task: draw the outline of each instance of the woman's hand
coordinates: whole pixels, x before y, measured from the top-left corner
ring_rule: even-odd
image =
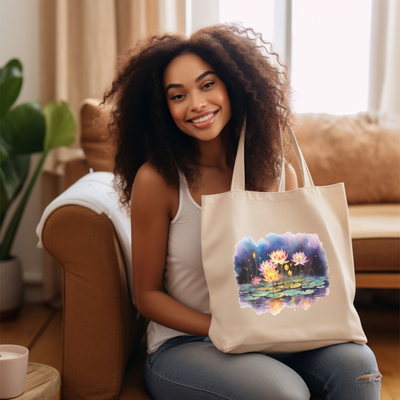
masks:
[[[203,336],[207,336],[211,321],[211,316],[195,310],[177,301],[165,292],[163,286],[163,277],[166,260],[167,246],[170,221],[177,211],[179,203],[179,191],[167,186],[163,178],[150,163],[145,163],[137,172],[132,190],[131,201],[132,249],[133,280],[136,306],[139,312],[148,319],[165,326],[186,333]]]

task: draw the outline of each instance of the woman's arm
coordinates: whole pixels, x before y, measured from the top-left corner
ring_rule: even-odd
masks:
[[[298,187],[298,182],[296,173],[293,167],[289,162],[286,166],[285,171],[285,191],[290,190],[297,189]]]
[[[155,322],[170,328],[183,332],[196,335],[207,336],[211,321],[211,316],[195,310],[180,303],[165,292],[163,286],[163,276],[166,257],[169,226],[174,203],[178,197],[178,192],[167,186],[162,176],[147,162],[138,170],[132,189],[131,204],[133,280],[136,305],[140,313],[147,318]]]
[[[285,164],[285,189],[286,191],[296,189],[298,188],[298,184],[296,172],[290,163]],[[277,192],[278,190],[278,178],[276,178],[276,179],[269,189],[268,191],[273,192]]]

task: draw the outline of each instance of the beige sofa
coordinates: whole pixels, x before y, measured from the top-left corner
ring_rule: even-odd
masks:
[[[42,242],[45,248],[61,264],[63,283],[63,349],[61,398],[70,400],[131,399],[151,399],[144,388],[142,368],[145,356],[145,345],[143,337],[145,321],[137,313],[130,298],[123,256],[114,227],[107,216],[77,205],[67,205],[54,210],[43,226]],[[357,287],[384,288],[399,288],[400,234],[400,133],[384,129],[363,115],[351,117],[336,117],[320,114],[299,116],[295,131],[316,185],[326,185],[338,182],[345,182],[350,209]],[[82,145],[88,160],[70,162],[67,167],[65,184],[69,185],[88,172],[90,167],[95,171],[113,171],[112,147],[107,138],[106,119],[98,113],[96,100],[86,100],[82,106],[81,113]]]
[[[321,186],[344,181],[349,210],[357,288],[400,288],[400,145],[400,131],[381,126],[367,114],[361,114],[350,116],[335,116],[327,114],[304,114],[299,116],[294,130],[315,184]],[[300,181],[301,180],[297,165],[294,166]],[[291,155],[292,163],[296,164],[295,156]]]

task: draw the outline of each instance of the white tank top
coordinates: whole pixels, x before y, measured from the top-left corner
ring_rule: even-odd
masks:
[[[201,207],[193,200],[184,177],[180,172],[179,207],[176,215],[170,223],[168,241],[166,262],[163,281],[165,290],[169,295],[184,304],[198,311],[210,314],[209,295],[202,264],[201,243]],[[155,352],[162,344],[171,338],[188,334],[171,329],[150,321],[147,330],[147,350],[148,354]]]

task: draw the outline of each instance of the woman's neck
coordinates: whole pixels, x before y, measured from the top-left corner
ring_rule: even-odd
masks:
[[[229,141],[228,127],[226,126],[216,138],[210,141],[205,142],[201,141],[198,142],[200,153],[199,161],[202,168],[216,168],[222,170],[228,169],[227,154],[229,144],[228,139]]]

